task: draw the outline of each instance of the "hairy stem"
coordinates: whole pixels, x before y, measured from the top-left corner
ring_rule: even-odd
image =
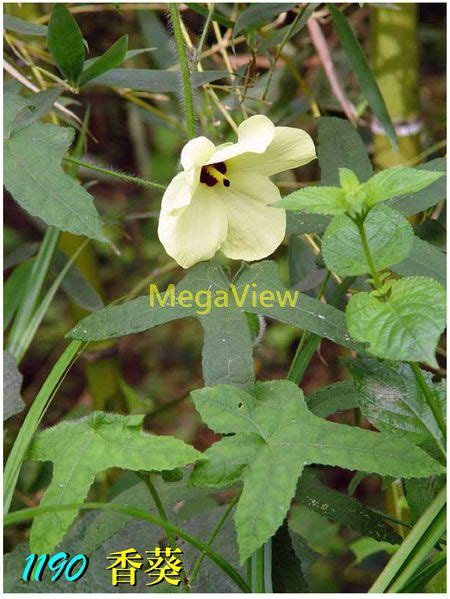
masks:
[[[152,188],[164,191],[167,187],[165,185],[141,178],[98,166],[94,164],[86,162],[70,156],[63,156],[63,161],[74,164],[105,175],[114,177],[123,181],[133,184],[144,187]]]
[[[370,250],[366,233],[364,226],[364,222],[361,218],[355,221],[358,229],[363,249],[370,272],[373,281],[376,287],[379,288],[381,287],[381,282],[378,276],[377,270],[374,263]]]
[[[186,130],[188,138],[191,139],[195,136],[195,117],[193,97],[190,79],[190,73],[186,49],[184,43],[181,25],[181,18],[176,4],[172,3],[170,5],[170,14],[173,27],[174,35],[178,53],[182,77],[184,93],[186,120]]]

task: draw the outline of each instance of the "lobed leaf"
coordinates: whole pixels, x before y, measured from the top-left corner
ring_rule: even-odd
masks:
[[[306,464],[323,464],[399,477],[420,477],[443,472],[443,467],[424,452],[405,440],[388,435],[330,422],[313,415],[308,409],[301,391],[293,382],[283,380],[255,384],[251,395],[226,385],[197,390],[192,394],[196,407],[213,429],[231,431],[234,425],[237,434],[223,438],[203,454],[204,461],[194,467],[192,483],[196,485],[208,485],[229,484],[242,477],[244,485],[235,515],[242,563],[268,539],[274,534],[283,521],[295,491],[297,480]],[[250,432],[249,418],[257,432]],[[403,459],[405,454],[409,456],[408,460]],[[224,407],[221,415],[220,404]]]
[[[161,324],[185,317],[195,317],[199,319],[204,332],[203,363],[203,373],[206,384],[214,384],[218,382],[245,385],[254,381],[252,352],[253,345],[245,314],[235,306],[231,297],[229,308],[217,308],[212,302],[209,313],[199,314],[200,309],[193,303],[188,307],[179,306],[178,296],[181,291],[188,290],[194,295],[207,289],[213,293],[217,290],[229,291],[229,283],[221,267],[212,263],[201,263],[188,270],[185,277],[179,282],[174,291],[174,306],[170,302],[161,307],[156,300],[154,307],[150,307],[149,296],[144,296],[120,305],[106,307],[83,319],[69,332],[69,337],[86,340],[102,340],[144,331]]]
[[[195,449],[179,440],[168,436],[157,436],[141,432],[143,415],[124,416],[95,412],[87,417],[74,421],[66,421],[42,432],[35,438],[28,452],[28,458],[32,460],[52,461],[54,465],[52,481],[39,505],[43,506],[82,502],[85,498],[96,474],[112,467],[136,470],[170,470],[196,460],[199,454]],[[70,510],[38,516],[33,522],[30,541],[31,551],[38,553],[52,551],[61,540],[78,512]]]
[[[342,312],[330,305],[321,302],[299,292],[296,303],[292,305],[287,301],[284,306],[275,301],[273,307],[262,307],[259,303],[255,306],[251,300],[251,296],[247,296],[243,306],[246,311],[267,316],[327,338],[341,345],[348,347],[355,347],[352,343],[347,332]],[[242,293],[244,286],[254,284],[256,289],[268,291],[283,297],[287,290],[280,280],[277,263],[270,261],[263,261],[248,266],[241,271],[238,278],[234,281],[238,293]]]

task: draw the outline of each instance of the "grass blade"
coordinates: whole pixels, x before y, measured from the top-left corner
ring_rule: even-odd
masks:
[[[383,127],[390,142],[394,150],[398,147],[396,133],[382,95],[368,62],[359,42],[346,18],[336,6],[327,2],[327,7],[330,13],[337,32],[347,57],[357,78],[363,92],[371,108]]]
[[[27,414],[7,460],[4,472],[4,510],[5,514],[8,512],[17,480],[24,457],[31,440],[52,400],[71,366],[81,353],[87,344],[80,341],[72,341],[68,346],[55,364],[36,397]]]

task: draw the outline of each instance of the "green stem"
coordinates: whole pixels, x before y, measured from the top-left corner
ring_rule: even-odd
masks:
[[[306,335],[306,342],[304,342],[303,334],[299,345],[302,347],[296,349],[297,350],[288,372],[287,379],[296,383],[300,384],[301,381],[313,355],[321,339],[320,335],[312,334]],[[330,305],[334,306],[338,305],[349,288],[356,278],[353,277],[346,277],[338,287],[330,299]],[[324,292],[325,285],[322,285],[322,289],[320,295]],[[328,276],[324,282],[328,280]]]
[[[207,546],[210,548],[229,516],[232,510],[236,504],[241,494],[237,493],[228,506],[228,507],[218,522],[211,535],[207,542]],[[189,576],[189,585],[192,586],[198,574],[201,565],[203,561],[207,554],[204,550],[197,559]]]
[[[265,568],[265,548],[266,542],[251,556],[252,566],[252,580],[251,585],[252,593],[265,593],[265,574],[264,576]]]
[[[174,35],[177,48],[183,82],[186,120],[186,130],[188,138],[191,139],[195,136],[195,117],[193,97],[190,79],[190,73],[186,49],[184,43],[181,25],[181,18],[176,4],[170,3],[170,10],[171,20],[173,27]]]
[[[206,20],[203,26],[203,30],[200,38],[196,52],[195,65],[199,63],[203,49],[203,48],[209,28],[214,12],[214,3],[211,3],[207,16]]]
[[[446,426],[443,414],[437,398],[434,392],[428,386],[421,370],[417,363],[410,362],[410,365],[417,382],[424,395],[442,434],[446,439]],[[364,253],[368,264],[373,281],[377,288],[381,288],[381,282],[378,276],[371,254],[364,225],[364,221],[362,219],[354,220],[358,228]],[[443,447],[439,446],[441,452]]]
[[[141,477],[147,486],[154,502],[158,512],[161,519],[168,523],[170,522],[168,518],[162,502],[157,490],[151,478],[151,473]],[[175,546],[175,539],[171,533],[167,531],[167,538],[168,546],[174,548]]]
[[[437,423],[441,432],[445,440],[446,437],[446,425],[440,404],[436,395],[429,387],[421,370],[417,363],[411,362],[410,367],[420,388],[421,389]]]
[[[27,351],[41,323],[45,316],[56,293],[68,272],[73,265],[75,261],[89,242],[87,238],[79,247],[73,255],[64,266],[43,298],[39,306],[30,319],[19,342],[16,353],[17,361],[19,363]]]
[[[415,572],[444,532],[446,523],[445,518],[446,488],[445,485],[422,515],[386,566],[370,589],[369,593],[397,592]]]
[[[88,344],[74,339],[68,346],[53,367],[51,371],[33,402],[26,416],[6,462],[4,473],[4,514],[8,512],[23,460],[31,440],[52,400],[71,366]]]
[[[141,178],[98,166],[97,165],[80,160],[71,156],[63,156],[63,161],[74,164],[105,175],[114,177],[129,183],[145,187],[152,188],[164,191],[167,187],[165,185]]]
[[[212,561],[228,575],[239,587],[245,593],[251,592],[247,584],[231,564],[202,541],[192,536],[177,526],[136,508],[110,503],[92,503],[91,502],[81,504],[77,503],[64,505],[29,508],[16,511],[5,516],[4,521],[5,526],[16,524],[35,518],[46,513],[56,513],[61,511],[84,510],[99,509],[118,512],[150,523],[158,527],[164,528],[166,531],[171,532],[187,541],[187,542],[201,551],[204,551]]]
[[[9,336],[8,343],[6,348],[15,358],[19,363],[19,351],[24,333],[31,319],[49,269],[52,258],[56,248],[60,232],[59,230],[53,227],[48,227],[45,234],[37,256],[34,262],[29,281],[24,293],[23,299],[20,306]]]
[[[359,232],[362,245],[363,249],[373,282],[377,288],[381,288],[381,282],[378,276],[377,270],[374,263],[370,250],[366,233],[364,226],[364,219],[358,219],[354,221],[356,224]]]
[[[308,7],[306,3],[297,15],[289,27],[286,33],[278,47],[273,61],[270,68],[269,72],[267,76],[265,88],[263,93],[261,97],[261,101],[265,101],[269,90],[270,86],[275,70],[276,66],[281,55],[285,45],[289,39],[293,30],[296,26],[298,22],[303,16]]]

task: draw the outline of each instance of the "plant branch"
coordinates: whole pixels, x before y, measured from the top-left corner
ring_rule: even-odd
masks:
[[[240,496],[240,493],[237,493],[233,499],[232,499],[227,508],[218,522],[211,535],[207,542],[208,549],[210,548],[215,539],[224,525],[230,514],[232,510],[236,504]],[[207,554],[204,550],[197,559],[189,576],[188,575],[189,585],[191,587],[196,578],[201,565],[203,561]]]
[[[179,59],[183,83],[186,119],[186,130],[188,138],[191,139],[195,136],[195,116],[193,98],[190,79],[190,73],[186,49],[184,43],[181,25],[181,18],[176,4],[172,3],[170,5],[170,13]]]
[[[381,282],[379,278],[377,270],[371,254],[366,233],[364,226],[364,220],[360,218],[354,221],[356,223],[359,233],[363,249],[373,282],[377,288],[381,288]]]
[[[74,164],[105,175],[114,177],[129,183],[144,187],[152,188],[164,191],[167,187],[165,185],[135,176],[130,175],[113,170],[98,166],[94,164],[86,162],[70,156],[63,156],[63,161]]]

